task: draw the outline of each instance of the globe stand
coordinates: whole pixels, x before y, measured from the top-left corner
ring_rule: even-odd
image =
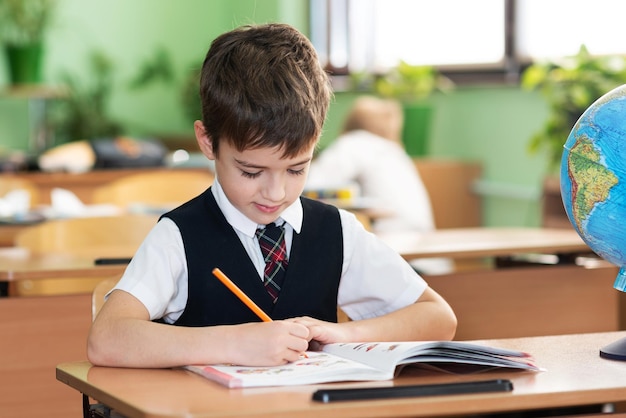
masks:
[[[626,338],[623,338],[611,343],[600,349],[600,357],[607,359],[621,361],[626,361]],[[622,292],[626,292],[626,267],[620,267],[619,271],[614,283],[614,288]]]
[[[600,357],[611,360],[626,361],[626,338],[622,338],[601,348],[600,351]]]

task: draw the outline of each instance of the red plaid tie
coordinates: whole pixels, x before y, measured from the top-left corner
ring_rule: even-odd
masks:
[[[265,261],[264,278],[264,284],[266,289],[272,298],[274,303],[276,303],[284,278],[288,262],[284,237],[285,232],[284,225],[278,226],[274,223],[268,224],[264,229],[257,229],[256,234]]]

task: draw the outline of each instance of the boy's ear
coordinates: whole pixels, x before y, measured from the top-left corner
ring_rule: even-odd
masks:
[[[197,142],[201,151],[207,158],[211,160],[215,160],[215,156],[213,152],[212,139],[207,135],[204,127],[202,121],[196,120],[194,123],[194,129]]]

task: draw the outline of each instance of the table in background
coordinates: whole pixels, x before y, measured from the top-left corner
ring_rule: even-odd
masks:
[[[91,292],[73,294],[14,297],[0,297],[0,354],[0,416],[7,418],[35,417],[62,418],[81,415],[80,399],[57,383],[51,370],[60,362],[86,358],[86,340],[91,321]],[[96,266],[93,260],[101,254],[77,256],[65,254],[36,254],[22,248],[1,248],[0,253],[0,283],[25,286],[30,282],[51,278],[73,278],[77,280],[99,280],[121,274],[126,265],[110,265]]]
[[[504,338],[574,333],[614,331],[624,329],[626,304],[626,296],[612,287],[618,270],[614,265],[589,255],[591,251],[573,229],[515,228],[465,228],[440,230],[422,234],[409,233],[379,234],[381,238],[408,260],[423,257],[450,257],[463,266],[469,260],[480,260],[481,262],[448,274],[426,276],[429,285],[446,299],[455,311],[459,322],[455,339]],[[525,261],[516,262],[515,257],[525,258],[530,256],[547,257],[555,264],[534,263]]]
[[[63,280],[76,282],[68,286],[72,291],[68,293],[80,292],[80,281],[93,283],[82,287],[90,294],[94,283],[105,278],[120,274],[124,271],[126,264],[95,265],[95,259],[100,258],[116,257],[125,258],[132,257],[134,249],[119,248],[112,253],[99,253],[89,254],[88,252],[78,255],[63,253],[36,253],[24,248],[16,247],[0,248],[0,284],[3,295],[29,295],[28,289],[38,280],[56,279],[55,286],[63,286]]]
[[[15,245],[15,238],[20,232],[29,227],[45,221],[45,219],[39,215],[34,216],[28,216],[22,219],[14,219],[0,218],[0,247],[11,247]]]
[[[15,173],[11,175],[27,180],[35,184],[39,190],[40,200],[40,204],[50,204],[50,193],[53,188],[61,188],[66,189],[72,192],[85,204],[91,204],[93,192],[96,188],[128,175],[151,172],[168,170],[177,171],[199,171],[206,172],[207,168],[177,168],[158,167],[154,168],[109,169],[94,170],[84,173],[74,173],[56,172],[52,173],[42,172],[33,172]],[[2,176],[0,173],[0,182]]]
[[[405,232],[376,234],[384,241],[407,259],[430,257],[447,257],[455,259],[463,259],[485,257],[500,257],[523,253],[564,254],[591,253],[590,249],[573,229],[524,228],[508,227],[499,228],[495,227],[439,229],[431,232],[421,233]]]
[[[266,388],[228,389],[183,369],[130,369],[95,367],[86,362],[63,363],[57,367],[57,379],[76,390],[97,400],[129,418],[184,417],[188,418],[231,417],[348,417],[457,416],[579,406],[626,402],[626,363],[606,360],[599,357],[599,347],[626,336],[626,332],[609,333],[587,334],[476,341],[485,344],[530,352],[546,371],[538,373],[502,370],[477,374],[455,375],[415,369],[406,369],[399,378],[392,381],[325,384]],[[319,388],[365,387],[439,383],[493,379],[494,378],[511,379],[515,390],[508,393],[490,393],[328,403],[318,403],[311,400],[312,393]]]
[[[0,225],[0,247],[12,247],[15,241],[15,237],[23,230],[32,224],[17,224],[19,223],[11,224],[5,223]]]

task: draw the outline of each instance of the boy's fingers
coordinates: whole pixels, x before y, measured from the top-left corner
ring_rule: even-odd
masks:
[[[309,335],[309,328],[306,326],[302,324],[297,323],[293,323],[293,325],[290,329],[290,334],[297,337],[304,339],[308,339]]]

